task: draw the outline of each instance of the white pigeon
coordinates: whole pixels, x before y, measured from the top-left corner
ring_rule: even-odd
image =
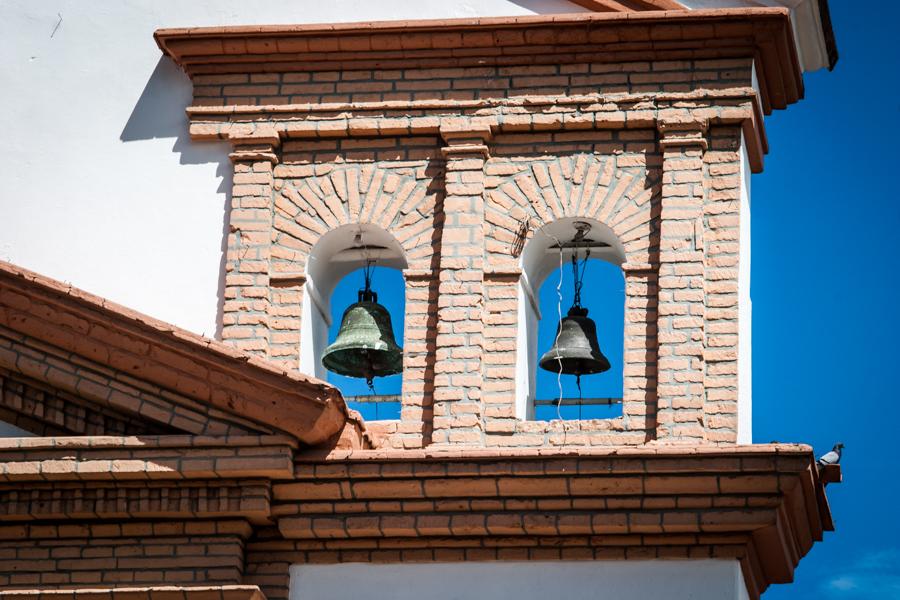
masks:
[[[828,465],[832,465],[839,464],[841,457],[844,444],[842,443],[836,443],[832,450],[822,456],[817,460],[817,464],[820,469]]]

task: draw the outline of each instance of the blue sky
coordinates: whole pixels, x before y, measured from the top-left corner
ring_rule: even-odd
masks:
[[[900,3],[881,2],[874,12],[848,0],[830,2],[840,55],[836,70],[806,74],[806,99],[766,118],[770,149],[763,173],[752,178],[752,253],[754,442],[805,442],[822,454],[837,441],[845,442],[844,483],[829,486],[828,493],[837,528],[801,562],[794,585],[774,586],[764,595],[767,600],[900,598],[900,518],[896,512],[898,435],[900,420],[897,355],[900,266],[900,195],[893,180],[900,172],[900,53],[895,42]],[[602,348],[614,365],[621,365],[621,297],[591,295],[590,287],[622,289],[617,274],[592,260],[586,279],[586,303],[598,324]],[[612,395],[621,390],[621,375],[614,370],[585,380],[585,395]],[[350,276],[341,283],[332,301],[339,311],[354,297],[362,276]],[[398,341],[402,330],[402,298],[381,294],[394,317]],[[551,274],[541,292],[541,305],[555,312],[555,274]],[[375,281],[376,290],[399,286],[399,273],[381,270]],[[538,398],[556,396],[555,376],[539,376]],[[555,332],[555,320],[545,318],[540,335],[540,353],[547,348]],[[399,377],[375,381],[379,393],[399,393]],[[333,379],[349,394],[367,394],[364,384]],[[572,297],[569,281],[564,282],[564,313]],[[573,381],[565,381],[565,396],[576,394]]]
[[[806,99],[767,118],[770,148],[763,173],[752,177],[752,253],[754,442],[801,441],[823,452],[837,441],[844,441],[843,483],[827,487],[836,529],[801,562],[794,586],[773,586],[765,600],[900,598],[900,519],[896,510],[898,434],[897,356],[898,324],[900,201],[895,182],[900,154],[900,52],[896,43],[900,4],[893,2],[866,3],[832,0],[830,4],[840,55],[835,71],[806,74]]]

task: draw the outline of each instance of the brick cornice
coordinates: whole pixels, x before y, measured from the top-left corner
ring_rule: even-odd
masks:
[[[289,479],[292,475],[292,461],[295,443],[281,436],[247,436],[212,438],[200,436],[92,437],[74,438],[12,438],[0,441],[0,482],[14,482],[23,485],[27,482],[176,480],[237,478],[270,479]]]
[[[781,444],[725,447],[648,447],[596,449],[470,449],[409,451],[387,450],[347,452],[336,460],[297,462],[294,482],[276,483],[273,489],[273,514],[279,515],[279,531],[300,546],[325,541],[330,551],[394,548],[513,548],[553,546],[581,547],[591,559],[604,549],[630,548],[620,558],[711,556],[740,559],[751,597],[758,597],[770,583],[790,581],[796,563],[825,532],[833,529],[821,479],[808,446]]]
[[[227,136],[235,149],[228,157],[234,162],[246,162],[267,161],[274,164],[278,162],[276,151],[281,142],[279,131],[269,124],[244,124],[231,127]]]
[[[474,151],[485,153],[494,134],[527,132],[639,129],[660,127],[660,121],[702,121],[710,125],[740,125],[748,142],[749,161],[753,172],[761,172],[763,165],[763,156],[768,149],[759,97],[754,89],[738,87],[724,90],[697,90],[686,92],[619,94],[610,98],[601,94],[583,94],[568,96],[530,96],[526,98],[487,98],[475,100],[432,100],[278,105],[198,106],[188,108],[191,138],[198,140],[232,140],[233,130],[244,131],[248,120],[263,123],[286,139],[327,139],[371,136],[374,131],[383,136],[414,135],[440,135],[451,144],[463,145],[469,140]],[[458,113],[478,110],[479,116],[470,120],[460,117]]]
[[[189,28],[157,30],[154,35],[160,48],[191,75],[205,73],[234,73],[368,68],[377,64],[378,68],[468,66],[556,63],[572,61],[576,56],[596,62],[748,57],[756,60],[758,74],[763,84],[763,105],[767,113],[773,108],[782,108],[802,97],[801,69],[793,40],[788,9],[779,8],[685,10],[626,13],[597,13],[451,20],[382,22],[320,25]]]

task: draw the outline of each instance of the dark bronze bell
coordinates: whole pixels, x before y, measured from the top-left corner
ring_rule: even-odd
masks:
[[[587,317],[588,310],[576,304],[559,323],[554,345],[541,357],[539,364],[541,368],[552,372],[579,376],[604,372],[610,369],[610,363],[600,350],[594,321]]]
[[[358,302],[349,306],[344,312],[338,334],[334,342],[325,349],[322,358],[322,362],[325,368],[340,375],[365,379],[371,388],[373,378],[401,373],[403,358],[402,349],[395,343],[390,316],[386,308],[377,302],[377,294],[367,288],[364,290],[360,290]]]

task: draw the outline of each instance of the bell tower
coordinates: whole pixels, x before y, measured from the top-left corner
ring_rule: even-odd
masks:
[[[761,170],[765,143],[761,115],[798,99],[803,85],[793,52],[769,32],[789,27],[783,11],[717,12],[717,26],[706,27],[703,14],[685,11],[635,21],[588,15],[514,21],[453,22],[444,34],[423,23],[398,36],[390,27],[326,32],[311,28],[283,28],[270,31],[211,30],[200,40],[189,30],[160,30],[156,37],[162,49],[193,76],[195,101],[188,110],[194,139],[228,139],[233,145],[234,177],[225,281],[224,340],[285,367],[323,378],[326,368],[368,379],[403,369],[400,420],[367,423],[388,448],[420,448],[428,446],[524,447],[666,444],[731,444],[750,441],[749,171]],[[610,364],[594,335],[597,313],[586,314],[578,299],[561,321],[554,344],[537,349],[537,292],[551,270],[574,261],[576,284],[590,290],[592,281],[578,278],[579,264],[590,255],[620,268],[626,289],[621,364]],[[539,368],[583,378],[610,369],[622,372],[621,416],[607,419],[536,420],[534,374]],[[372,264],[402,269],[406,315],[402,339],[387,339],[390,317],[368,289],[346,312],[339,339],[328,345],[331,293],[342,274]],[[679,42],[655,42],[676,34]]]

